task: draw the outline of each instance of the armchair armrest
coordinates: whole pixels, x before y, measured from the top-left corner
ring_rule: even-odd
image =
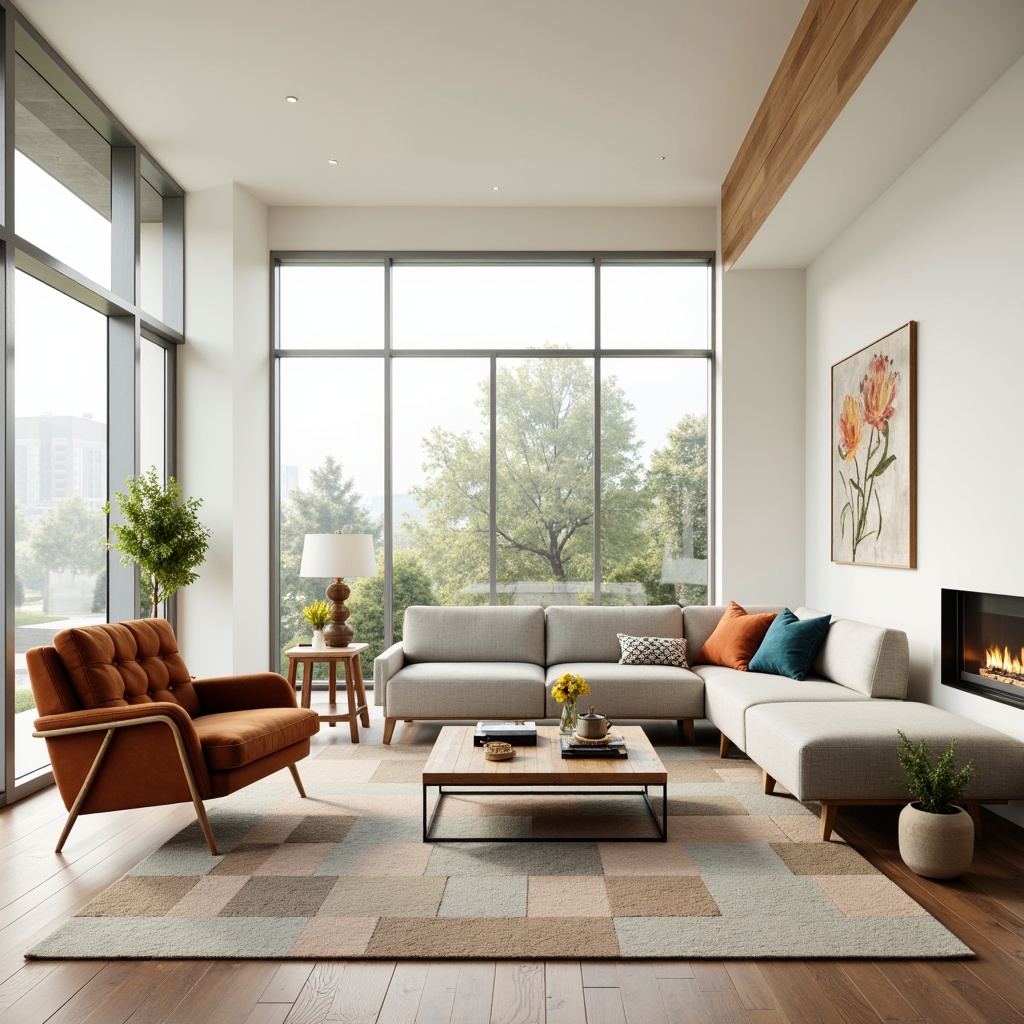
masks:
[[[295,692],[284,677],[276,673],[266,672],[195,680],[193,684],[203,714],[209,714],[272,707],[297,707]]]
[[[403,643],[398,641],[374,659],[374,705],[384,707],[385,703],[387,681],[405,665]]]

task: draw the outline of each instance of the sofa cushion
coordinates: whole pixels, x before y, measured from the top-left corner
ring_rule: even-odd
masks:
[[[873,698],[906,699],[909,679],[909,646],[907,636],[904,632],[847,619],[836,618],[832,622],[816,658],[813,668],[814,673]],[[823,614],[807,608],[797,608],[796,615],[803,620]]]
[[[501,607],[493,606],[471,607],[410,606],[405,611],[403,631],[403,649],[405,662],[524,662],[539,666],[544,665],[545,617],[542,607]]]
[[[719,665],[743,671],[747,670],[749,662],[757,650],[775,617],[775,613],[751,614],[733,600],[711,635],[693,659],[693,663]]]
[[[293,744],[309,738],[319,730],[319,719],[317,713],[309,709],[289,707],[278,707],[210,714],[194,719],[194,724],[208,768],[212,771],[229,771],[258,760]]]
[[[535,719],[544,717],[544,670],[540,666],[518,662],[489,662],[480,662],[407,664],[390,678],[387,685],[386,712],[389,717],[421,719]]]
[[[620,642],[621,654],[619,665],[664,665],[678,667],[686,667],[686,642],[684,638],[644,637],[629,636],[619,633],[618,638]]]
[[[550,666],[546,671],[546,718],[558,718],[562,707],[550,695],[551,684],[565,671],[583,676],[591,687],[590,695],[580,700],[580,708],[593,704],[599,712],[620,719],[667,719],[700,718],[704,716],[704,685],[699,676],[685,668],[665,666],[634,666],[603,662],[575,662]]]
[[[632,607],[610,606],[592,607],[552,606],[546,609],[546,665],[552,665],[570,662],[618,662],[621,652],[618,634],[682,638],[682,611],[677,605]]]
[[[180,655],[172,628],[166,620],[157,618],[61,630],[54,636],[53,644],[82,708],[116,707],[149,702],[170,702],[179,704],[192,716],[200,714],[200,706],[187,668]]]
[[[779,674],[797,680],[803,680],[808,673],[829,628],[830,616],[826,615],[813,618],[800,619],[786,607],[772,622],[760,646],[748,666],[748,671]]]
[[[779,704],[793,702],[859,702],[869,699],[858,692],[825,680],[814,678],[798,681],[783,676],[744,672],[720,666],[700,665],[693,670],[703,678],[706,717],[737,746],[746,751],[746,716],[748,709],[763,704]]]
[[[1024,743],[1001,732],[929,705],[892,700],[866,700],[842,705],[798,703],[752,707],[747,716],[747,753],[757,764],[800,800],[892,800],[910,799],[897,756],[899,728],[914,742],[924,739],[934,753],[947,749],[953,737],[958,739],[957,764],[975,759],[977,772],[962,794],[965,799],[1016,799],[1024,797]]]

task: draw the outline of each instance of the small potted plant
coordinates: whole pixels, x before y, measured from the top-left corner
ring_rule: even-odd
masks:
[[[974,825],[970,815],[955,803],[976,772],[971,759],[958,771],[956,763],[957,738],[953,739],[948,749],[938,757],[934,770],[931,765],[931,752],[924,740],[913,744],[902,731],[897,730],[900,740],[898,759],[907,776],[906,785],[914,801],[904,808],[899,817],[899,847],[902,860],[916,873],[928,878],[947,879],[958,877],[970,866],[973,857]]]
[[[578,698],[590,693],[590,686],[582,676],[571,673],[565,673],[556,679],[551,688],[551,696],[559,703],[563,705],[559,729],[562,734],[571,734],[575,731],[578,720]]]
[[[303,608],[302,612],[307,621],[313,629],[312,646],[314,650],[325,650],[325,644],[323,631],[324,627],[331,617],[331,606],[327,600],[320,599]]]

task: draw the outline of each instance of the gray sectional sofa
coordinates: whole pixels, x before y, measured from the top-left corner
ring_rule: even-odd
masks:
[[[404,638],[374,660],[374,702],[385,711],[384,743],[389,743],[398,720],[558,719],[561,707],[549,696],[551,683],[564,672],[580,673],[591,686],[587,700],[613,719],[675,719],[693,743],[693,720],[706,717],[721,733],[721,756],[726,757],[731,743],[745,751],[764,771],[764,793],[773,793],[778,782],[797,799],[821,802],[821,838],[829,839],[838,807],[844,804],[907,802],[892,778],[898,774],[896,729],[942,750],[954,736],[962,739],[964,756],[974,757],[979,771],[963,796],[978,824],[978,805],[1024,798],[1024,743],[935,707],[906,701],[909,673],[909,647],[905,633],[851,620],[833,619],[808,677],[803,680],[694,662],[727,607],[484,607],[456,608],[411,606],[405,612]],[[689,667],[621,665],[618,634],[686,638]],[[781,612],[781,606],[749,606],[748,613]],[[815,618],[822,613],[799,607],[797,618]]]

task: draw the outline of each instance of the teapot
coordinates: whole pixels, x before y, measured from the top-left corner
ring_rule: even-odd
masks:
[[[606,736],[612,724],[611,720],[603,715],[595,713],[595,707],[590,705],[589,714],[578,715],[576,734],[583,739],[600,740]]]

